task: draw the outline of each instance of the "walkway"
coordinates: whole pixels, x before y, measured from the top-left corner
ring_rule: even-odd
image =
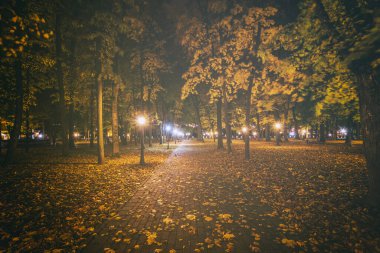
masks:
[[[128,203],[103,224],[97,234],[89,243],[84,252],[188,252],[259,252],[259,248],[264,252],[284,252],[288,250],[276,242],[276,224],[280,224],[277,218],[271,215],[272,210],[259,202],[253,193],[247,187],[242,179],[242,172],[235,168],[231,170],[233,164],[227,164],[216,157],[226,153],[215,152],[215,146],[185,142],[176,149],[166,163],[156,171],[152,177],[138,190]]]

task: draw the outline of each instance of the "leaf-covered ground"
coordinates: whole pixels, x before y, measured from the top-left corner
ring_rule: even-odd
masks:
[[[233,155],[216,151],[213,143],[199,144],[192,142],[183,144],[165,164],[155,171],[151,178],[139,189],[126,205],[121,208],[100,227],[96,229],[83,252],[280,252],[378,252],[380,243],[379,219],[377,215],[369,211],[364,200],[367,190],[367,179],[364,160],[359,147],[347,148],[342,145],[307,145],[293,142],[279,147],[263,142],[253,142],[252,161],[248,162],[243,160],[242,141],[236,141]]]
[[[11,170],[0,170],[0,252],[41,252],[55,249],[55,252],[70,252],[78,250],[85,245],[85,239],[93,233],[95,228],[113,212],[125,204],[135,191],[152,173],[155,167],[164,162],[170,154],[163,146],[147,149],[146,156],[147,165],[142,167],[138,165],[139,161],[138,150],[134,148],[123,151],[121,156],[117,158],[109,158],[105,165],[97,166],[96,149],[90,149],[84,145],[79,145],[79,149],[73,150],[69,157],[60,156],[59,150],[46,147],[39,147],[32,149],[29,154],[21,153]]]
[[[165,147],[148,150],[146,158],[150,165],[146,167],[138,166],[137,150],[128,150],[129,154],[111,160],[104,166],[95,166],[96,157],[79,150],[67,160],[50,151],[36,153],[19,161],[12,173],[1,172],[0,219],[1,247],[10,251],[59,252],[167,252],[171,253],[186,252],[380,252],[380,226],[379,215],[366,207],[367,177],[364,158],[359,145],[348,149],[340,143],[326,145],[306,144],[302,142],[293,142],[277,147],[272,143],[252,142],[252,159],[248,162],[243,159],[243,141],[235,141],[233,154],[228,154],[224,151],[216,151],[213,143],[183,142],[169,158]],[[37,164],[24,164],[30,160]]]

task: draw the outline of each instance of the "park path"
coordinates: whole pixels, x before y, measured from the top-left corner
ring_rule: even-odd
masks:
[[[201,144],[190,141],[185,141],[175,149],[167,161],[154,172],[141,188],[137,190],[130,200],[107,220],[96,230],[97,235],[91,238],[83,252],[187,252],[260,252],[287,252],[287,248],[278,243],[276,227],[280,222],[271,209],[260,202],[251,186],[244,181],[245,167],[234,166],[233,159],[225,159],[228,155],[223,151],[218,153],[212,144]]]

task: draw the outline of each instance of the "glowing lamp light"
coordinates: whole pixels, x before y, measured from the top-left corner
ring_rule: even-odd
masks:
[[[343,128],[341,130],[342,135],[343,134],[347,134],[347,129]]]
[[[242,127],[242,131],[244,134],[248,132],[248,128],[246,127]]]
[[[141,126],[144,126],[146,123],[146,118],[143,116],[138,116],[136,120],[137,124]]]
[[[281,123],[277,122],[276,124],[275,122],[275,127],[277,130],[281,129],[282,126]]]
[[[170,125],[166,125],[165,129],[167,132],[171,131],[171,126]]]
[[[253,132],[253,136],[257,136],[257,132]]]

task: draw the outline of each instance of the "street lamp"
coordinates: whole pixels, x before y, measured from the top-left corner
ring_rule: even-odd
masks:
[[[140,157],[140,165],[144,165],[145,164],[144,155],[144,148],[145,150],[144,143],[144,127],[146,123],[146,118],[143,116],[138,116],[136,120],[138,126],[139,125],[141,128],[141,140]]]
[[[170,139],[169,134],[171,130],[171,126],[170,125],[166,125],[165,129],[166,131],[167,146],[167,149],[169,149],[169,143]]]
[[[276,145],[279,146],[280,144],[280,130],[282,126],[282,124],[278,122],[276,124],[275,122],[276,136]]]

